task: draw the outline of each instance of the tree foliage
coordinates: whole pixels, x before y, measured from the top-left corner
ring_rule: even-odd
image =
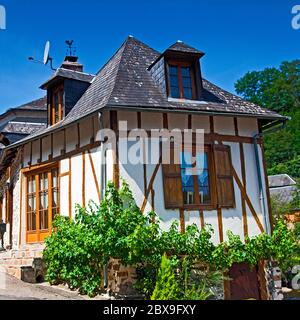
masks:
[[[235,83],[236,90],[243,98],[259,105],[287,116],[291,116],[291,121],[289,121],[286,128],[279,132],[266,136],[265,141],[266,157],[269,170],[269,174],[277,174],[286,173],[296,178],[300,176],[300,90],[300,60],[296,60],[289,62],[282,62],[279,68],[267,68],[261,71],[255,71],[249,72]]]

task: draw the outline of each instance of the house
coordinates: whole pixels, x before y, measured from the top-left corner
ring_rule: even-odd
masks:
[[[0,260],[12,274],[21,277],[21,266],[30,265],[35,257],[41,256],[44,239],[50,234],[52,219],[57,214],[74,218],[76,204],[87,205],[90,200],[101,201],[107,182],[112,180],[118,188],[122,178],[128,182],[138,204],[143,212],[155,210],[162,220],[163,229],[168,229],[174,220],[179,220],[182,233],[189,224],[196,224],[200,229],[209,223],[214,229],[214,239],[216,243],[224,241],[229,230],[243,238],[270,231],[271,209],[262,138],[264,130],[287,121],[285,117],[257,106],[221,89],[204,78],[201,71],[201,59],[204,53],[180,41],[160,53],[130,35],[118,50],[96,75],[85,74],[76,57],[68,56],[63,64],[41,88],[47,91],[48,127],[4,148],[1,161],[6,165],[1,169],[2,217],[7,224],[5,243],[7,250],[0,255]],[[230,273],[237,280],[224,287],[225,297],[232,298],[255,297],[259,299],[268,295],[262,269],[252,270],[246,266],[237,266]],[[185,149],[179,160],[175,161],[176,142],[174,137],[179,131],[179,139],[185,133],[192,133],[184,144]],[[165,133],[169,134],[169,144],[170,162],[161,161]],[[143,144],[138,152],[140,140],[147,141],[154,132],[156,145]],[[196,166],[187,160],[191,158],[200,159]]]
[[[8,110],[0,116],[0,151],[6,146],[10,144],[14,143],[39,130],[45,127],[47,123],[47,104],[46,97],[44,97],[25,104]]]

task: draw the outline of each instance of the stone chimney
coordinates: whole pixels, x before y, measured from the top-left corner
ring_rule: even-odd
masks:
[[[79,72],[83,72],[83,65],[79,63],[78,62],[78,57],[74,56],[66,56],[63,63],[62,62],[61,68],[67,69]]]

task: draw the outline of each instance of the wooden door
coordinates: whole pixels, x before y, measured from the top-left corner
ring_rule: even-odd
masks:
[[[258,278],[257,273],[257,267],[250,268],[249,265],[242,263],[244,264],[234,264],[230,270],[229,273],[230,280],[229,284],[230,288],[230,300],[239,300],[252,299],[259,300],[261,299],[260,294]]]

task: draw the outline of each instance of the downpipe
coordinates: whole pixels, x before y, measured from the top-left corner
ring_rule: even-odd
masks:
[[[287,120],[283,121],[280,126],[276,126],[271,129],[265,131],[257,134],[253,137],[254,141],[254,147],[256,163],[256,167],[258,180],[259,192],[260,203],[263,214],[264,221],[266,233],[270,236],[272,235],[271,227],[270,223],[272,223],[268,217],[268,211],[266,203],[266,199],[263,186],[262,174],[260,157],[259,152],[259,146],[258,139],[262,139],[266,134],[270,134],[282,130],[286,127]],[[273,277],[273,268],[272,261],[268,260],[268,271],[271,277],[271,283],[272,299],[276,298],[276,289]]]
[[[104,147],[105,139],[103,131],[104,130],[103,115],[100,111],[98,114],[98,119],[100,130],[100,143],[101,141],[100,148],[100,155],[101,159],[100,164],[100,186],[101,184],[100,190],[100,192],[101,202],[104,198],[106,183],[106,175],[105,170],[106,172],[106,167],[104,163],[106,160],[104,154]],[[103,274],[104,280],[103,278],[104,284],[104,288],[108,288],[108,266],[106,263],[103,269]]]

